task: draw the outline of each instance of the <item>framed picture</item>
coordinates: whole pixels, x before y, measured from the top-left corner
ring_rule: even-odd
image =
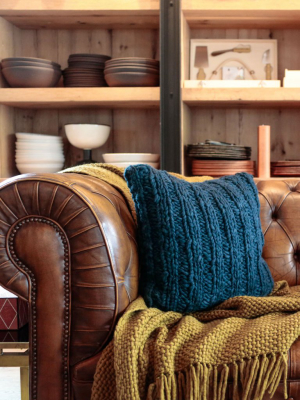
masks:
[[[277,80],[278,73],[277,66],[277,40],[251,39],[191,39],[190,48],[190,80]]]

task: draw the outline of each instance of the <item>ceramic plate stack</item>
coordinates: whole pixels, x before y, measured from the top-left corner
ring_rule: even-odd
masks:
[[[49,60],[36,58],[24,57],[16,57],[12,58],[7,58],[2,60],[2,73],[10,86],[16,88],[27,88],[34,87],[38,88],[49,87],[53,87],[57,85],[61,76],[61,69],[60,65]]]
[[[61,137],[40,134],[26,133],[16,133],[16,165],[20,173],[51,173],[60,171],[63,167],[64,163],[63,145]]]
[[[271,175],[275,177],[275,176],[282,177],[280,176],[289,177],[299,177],[300,175],[300,161],[298,160],[291,160],[289,161],[283,161],[271,162]]]
[[[251,147],[247,147],[230,144],[221,144],[200,143],[188,145],[188,156],[190,157],[202,159],[214,159],[243,160],[250,160],[251,156]]]
[[[159,161],[160,157],[159,154],[145,153],[107,153],[102,155],[105,163],[125,168],[131,165],[146,164],[158,169],[159,167]]]
[[[73,54],[69,56],[68,63],[69,67],[63,71],[64,79],[64,86],[69,87],[100,87],[107,86],[106,82],[104,78],[104,72],[105,62],[111,58],[105,55],[97,54]]]
[[[110,60],[105,63],[105,68],[104,73],[107,84],[112,87],[130,87],[159,86],[159,61],[152,59],[133,57],[127,57],[125,58],[117,58]]]
[[[248,160],[244,161],[228,160],[204,160],[194,159],[192,162],[192,174],[196,176],[206,176],[219,177],[229,175],[233,175],[240,172],[246,172],[254,176],[255,174],[255,162]]]

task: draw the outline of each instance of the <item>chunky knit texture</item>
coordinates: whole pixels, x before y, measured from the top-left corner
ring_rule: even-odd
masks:
[[[236,297],[226,301],[211,311],[199,312],[192,315],[184,315],[170,311],[164,312],[154,308],[147,308],[142,298],[135,300],[128,308],[119,321],[114,335],[114,339],[102,352],[97,366],[91,400],[225,400],[229,380],[232,384],[231,400],[262,400],[267,391],[271,399],[281,381],[283,381],[284,393],[283,398],[287,399],[288,350],[300,334],[300,286],[289,288],[286,282],[277,282],[271,296],[263,297]]]
[[[259,215],[260,207],[257,190],[252,177],[245,173],[199,183],[190,183],[146,165],[129,166],[125,171],[125,177],[135,203],[138,221],[138,235],[141,271],[141,281],[140,290],[148,306],[167,311],[190,312],[207,309],[235,296],[266,296],[272,291],[274,283],[267,265],[261,256],[264,242]]]
[[[60,172],[63,173],[78,173],[87,175],[95,177],[102,180],[107,183],[111,185],[124,195],[124,197],[127,202],[130,211],[135,222],[137,222],[136,212],[134,202],[127,184],[124,178],[124,174],[125,168],[117,167],[113,165],[101,163],[95,163],[91,164],[85,164],[69,168]],[[172,175],[189,182],[202,182],[206,180],[210,180],[214,178],[206,176],[198,177],[186,177],[175,173],[171,173]]]

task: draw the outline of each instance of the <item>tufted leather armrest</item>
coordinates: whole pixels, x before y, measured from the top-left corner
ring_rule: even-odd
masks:
[[[30,398],[41,400],[67,400],[72,397],[70,383],[70,369],[77,364],[99,353],[111,335],[118,317],[138,294],[138,262],[135,235],[135,225],[122,195],[111,186],[95,178],[77,174],[43,174],[39,175],[24,175],[4,181],[0,185],[0,285],[30,302],[30,363],[31,367]]]

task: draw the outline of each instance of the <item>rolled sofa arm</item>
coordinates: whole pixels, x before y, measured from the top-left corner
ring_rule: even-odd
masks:
[[[73,366],[97,354],[108,340],[112,333],[118,316],[137,295],[138,285],[138,267],[137,248],[135,238],[135,225],[122,195],[111,186],[96,178],[77,174],[34,174],[18,176],[0,183],[0,282],[2,286],[29,302],[30,314],[30,399],[47,400],[71,400],[70,370]]]

